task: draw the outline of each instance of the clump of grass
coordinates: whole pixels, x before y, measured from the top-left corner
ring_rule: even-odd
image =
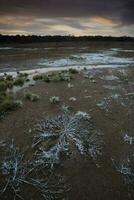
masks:
[[[42,80],[45,82],[50,82],[50,79],[48,75],[43,75]]]
[[[28,80],[28,74],[26,73],[17,73],[17,76],[14,80],[14,85],[17,86],[23,86],[25,81]]]
[[[45,82],[50,82],[50,80],[49,76],[44,74],[45,75],[41,74],[36,74],[38,75],[33,76],[33,80],[38,81],[36,80],[41,80]]]
[[[6,91],[7,89],[7,85],[5,81],[3,80],[1,81],[0,82],[0,92]]]
[[[78,70],[73,68],[70,68],[69,71],[69,73],[73,74],[77,74],[78,72]]]
[[[69,113],[71,111],[69,109],[70,107],[64,104],[63,104],[61,108],[61,110],[65,113]]]
[[[14,100],[13,96],[8,95],[5,93],[1,93],[0,96],[0,117],[1,117],[6,113],[8,112],[16,109],[22,107],[22,105],[23,105],[21,101],[15,100]]]
[[[59,72],[57,73],[52,73],[50,77],[51,77],[51,81],[54,82],[68,81],[70,81],[71,77],[69,73],[65,72]]]
[[[11,80],[6,80],[6,82],[7,88],[12,89],[14,84],[13,85],[13,81]]]
[[[63,72],[65,73],[61,73],[62,79],[65,81],[70,82],[73,77],[72,76],[69,72]]]
[[[51,96],[53,97],[49,97],[51,98],[49,99],[51,104],[55,104],[60,102],[60,98],[57,96]]]
[[[23,102],[20,100],[15,100],[14,102],[16,106],[16,109],[18,107],[19,108],[23,107]]]
[[[18,77],[23,77],[27,78],[28,76],[28,74],[26,73],[20,73],[19,72]]]
[[[33,76],[33,80],[37,81],[38,80],[42,80],[43,79],[43,75],[39,74]]]
[[[77,99],[75,97],[71,97],[70,96],[69,101],[75,102]]]
[[[5,79],[8,81],[13,81],[13,76],[11,75],[6,75]]]
[[[133,100],[134,98],[134,92],[126,94],[126,96]]]
[[[60,71],[62,72],[47,74],[38,74],[34,76],[33,75],[33,80],[38,81],[36,80],[41,80],[45,82],[57,82],[66,81],[70,81],[72,78],[71,74],[67,71]]]
[[[6,76],[1,78],[0,81],[0,93],[1,91],[5,91],[9,88],[10,90],[13,86],[13,77],[10,75],[6,75]]]
[[[35,94],[30,91],[29,92],[28,90],[24,92],[24,98],[31,101],[38,101],[39,99],[39,95]]]
[[[116,75],[118,76],[118,78],[124,83],[128,83],[130,78],[131,81],[131,79],[127,73],[120,73]]]
[[[52,82],[59,82],[64,80],[62,76],[60,75],[62,74],[56,74],[51,77]]]
[[[73,88],[75,86],[73,84],[69,83],[68,84],[68,88]]]
[[[30,80],[28,78],[28,74],[27,73],[23,73],[17,72],[17,76],[16,77],[13,81],[13,84],[16,86],[23,86],[25,82],[26,81]]]
[[[26,78],[22,77],[17,76],[14,81],[14,85],[17,86],[23,86],[25,81],[25,79]]]

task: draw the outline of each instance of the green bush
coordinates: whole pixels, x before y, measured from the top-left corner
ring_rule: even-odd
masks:
[[[45,82],[50,82],[50,79],[47,75],[43,75],[42,81],[43,80]]]
[[[6,91],[7,90],[7,86],[6,82],[2,80],[1,82],[0,80],[0,92]]]
[[[55,74],[54,76],[53,74],[52,81],[54,82],[58,82],[63,81],[63,76],[62,78],[61,74]]]
[[[0,97],[0,117],[9,111],[15,110],[16,109],[20,107],[22,107],[22,105],[23,105],[21,101],[14,100],[13,96],[8,95],[5,93],[2,94],[1,92]]]
[[[28,74],[26,73],[18,73],[18,77],[23,78],[27,78],[28,76]]]
[[[31,101],[38,101],[39,99],[39,95],[35,94],[30,91],[25,91],[24,94],[24,98]]]
[[[13,81],[13,79],[12,75],[6,75],[5,79],[8,81]]]
[[[69,69],[69,73],[76,74],[78,73],[78,70],[71,68]]]
[[[36,80],[34,81],[38,80],[42,80],[43,78],[44,77],[40,74],[35,75],[33,76],[33,80]]]
[[[14,84],[13,85],[13,81],[7,80],[9,81],[6,81],[7,88],[12,89]]]
[[[51,98],[49,99],[51,104],[55,104],[60,102],[60,98],[57,96],[51,96],[53,97],[49,97]]]
[[[14,81],[14,85],[17,86],[23,86],[25,81],[25,78],[23,77],[18,77],[18,75]]]

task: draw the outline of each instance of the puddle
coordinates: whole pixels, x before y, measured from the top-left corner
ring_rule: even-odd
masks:
[[[121,89],[121,87],[109,85],[103,85],[103,88],[111,90]]]
[[[74,66],[79,65],[77,66],[84,65],[84,66],[91,65],[107,65],[112,64],[113,66],[116,65],[121,65],[130,64],[134,63],[134,60],[131,58],[116,57],[114,52],[110,51],[105,51],[101,53],[82,53],[77,55],[73,55],[69,57],[58,59],[45,59],[38,63],[38,65],[44,66],[47,67],[56,67],[71,66],[69,65]]]
[[[101,79],[108,81],[118,80],[120,79],[116,76],[112,75],[109,75],[101,77]]]
[[[134,59],[127,56],[127,52],[133,51],[129,49],[114,48],[112,49],[103,50],[99,50],[99,47],[95,50],[90,48],[90,46],[84,47],[77,47],[77,48],[72,46],[66,47],[61,46],[53,47],[36,46],[30,47],[29,46],[25,47],[19,47],[21,46],[15,47],[8,46],[6,47],[0,47],[0,51],[2,52],[0,56],[1,61],[0,66],[0,72],[19,71],[32,69],[45,68],[43,67],[47,68],[74,67],[88,67],[89,69],[96,68],[106,68],[127,67],[132,64],[134,63]],[[126,55],[122,57],[119,53],[119,51],[123,51],[126,52]],[[50,50],[53,50],[52,55],[50,51]],[[37,55],[36,53],[37,50]]]
[[[127,53],[131,52],[130,53],[132,52],[133,54],[134,50],[130,49],[126,49],[118,48],[113,48],[110,50],[117,52],[129,52]]]
[[[13,49],[13,47],[0,47],[0,50],[8,50]]]

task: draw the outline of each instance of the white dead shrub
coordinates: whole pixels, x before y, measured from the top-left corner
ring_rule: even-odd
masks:
[[[71,142],[73,142],[77,147],[81,154],[88,155],[89,155],[95,160],[99,154],[100,156],[101,154],[102,147],[103,145],[102,136],[98,131],[94,130],[93,126],[90,120],[90,115],[84,112],[79,111],[75,114],[63,114],[48,118],[38,123],[35,129],[35,135],[33,143],[33,147],[38,149],[36,154],[38,162],[44,163],[44,165],[49,165],[52,167],[56,164],[60,163],[60,159],[62,154],[64,154],[69,151],[69,147]]]
[[[11,143],[4,143],[0,142],[2,148],[0,148],[1,153],[0,162],[0,194],[3,200],[8,198],[15,199],[25,199],[26,195],[31,195],[26,193],[28,187],[32,188],[37,192],[39,196],[46,200],[57,199],[58,196],[62,195],[63,191],[65,191],[65,187],[62,180],[62,183],[61,181],[61,177],[57,178],[59,177],[54,178],[51,173],[47,173],[46,177],[41,178],[37,177],[36,173],[41,169],[36,164],[35,166],[34,161],[26,161],[25,158],[25,153],[20,151],[15,145],[13,139]],[[3,144],[7,144],[5,145],[3,147]],[[31,199],[31,196],[28,197]],[[43,171],[45,170],[44,168]]]

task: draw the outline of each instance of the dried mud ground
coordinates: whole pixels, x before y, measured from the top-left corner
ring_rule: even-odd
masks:
[[[130,150],[131,146],[129,143],[125,143],[124,138],[125,134],[134,134],[134,95],[128,95],[134,93],[134,68],[119,69],[104,69],[85,71],[73,75],[73,78],[70,83],[74,86],[71,88],[68,87],[68,82],[46,83],[38,80],[35,85],[29,87],[28,89],[34,93],[38,94],[40,97],[39,101],[33,102],[24,99],[23,93],[25,89],[20,90],[19,92],[15,94],[17,99],[23,100],[23,107],[7,114],[0,122],[0,138],[14,138],[17,144],[22,148],[26,147],[31,144],[32,133],[32,129],[40,120],[44,119],[48,116],[52,116],[58,113],[61,113],[61,108],[63,104],[70,106],[71,112],[81,111],[89,113],[95,128],[104,134],[103,138],[104,144],[102,151],[102,155],[95,161],[89,156],[84,157],[79,152],[72,144],[70,157],[63,158],[61,165],[56,168],[57,173],[65,177],[66,184],[69,185],[69,190],[65,196],[70,200],[124,200],[133,199],[134,195],[134,192],[129,190],[128,186],[124,181],[123,175],[117,171],[112,161],[112,160],[121,161]],[[50,96],[56,96],[60,97],[60,102],[56,104],[51,104],[49,100]],[[127,73],[127,81],[123,80],[119,74]],[[75,97],[77,101],[70,101],[69,97]],[[84,77],[88,74],[92,75],[92,78]],[[31,198],[38,200],[38,197]],[[29,199],[26,195],[25,200]]]

